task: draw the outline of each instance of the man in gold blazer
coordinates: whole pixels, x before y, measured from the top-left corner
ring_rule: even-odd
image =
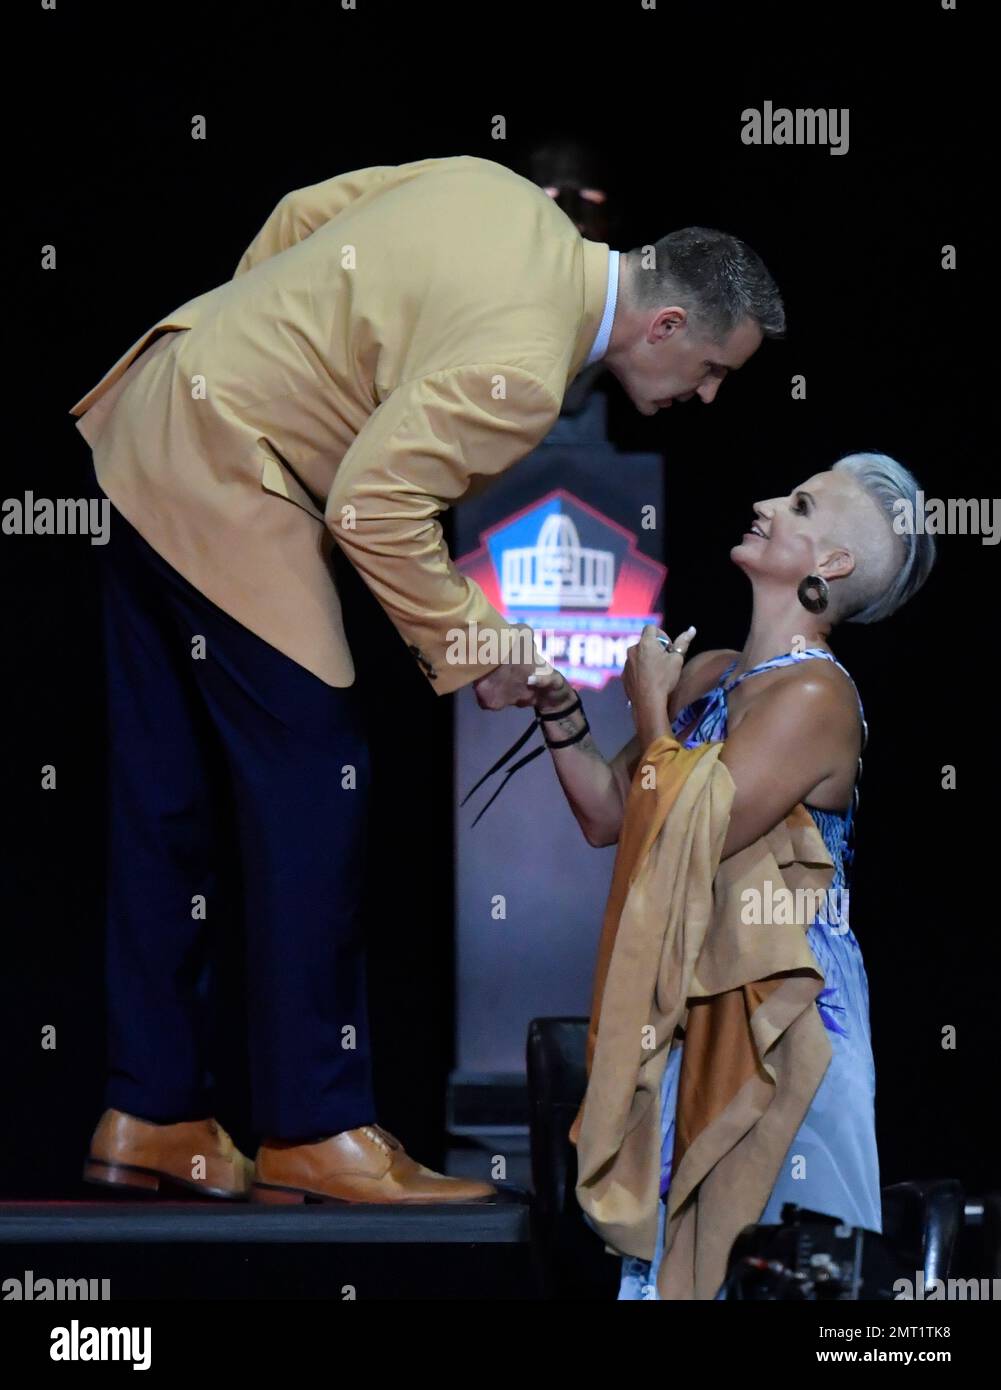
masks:
[[[450,560],[438,518],[443,510],[528,455],[556,422],[568,383],[601,357],[643,415],[696,395],[711,403],[724,377],[784,328],[779,292],[755,252],[725,233],[691,227],[625,255],[585,239],[542,189],[490,160],[461,156],[356,170],[283,197],[226,282],[159,319],[71,411],[93,452],[93,495],[110,498],[115,524],[102,558],[111,745],[108,973],[110,1081],[85,1172],[90,1181],[157,1188],[179,1182],[216,1195],[267,1200],[443,1201],[491,1196],[492,1185],[446,1178],[418,1165],[374,1119],[357,909],[368,773],[363,714],[330,561],[336,543],[371,590],[439,695],[473,683],[483,708],[533,703],[529,677],[541,663],[527,629],[512,628]],[[233,846],[239,856],[247,957],[253,1123],[263,1139],[254,1166],[213,1120],[194,982],[221,894],[220,864]],[[207,1170],[192,1178],[191,1154],[206,1155]]]

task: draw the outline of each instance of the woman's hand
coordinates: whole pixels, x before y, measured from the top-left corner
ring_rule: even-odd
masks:
[[[671,651],[666,650],[660,639],[670,640],[667,635],[653,625],[647,625],[643,630],[640,640],[629,649],[622,678],[627,697],[633,709],[633,715],[640,743],[645,748],[656,739],[669,731],[668,699],[680,680],[684,657],[696,630],[691,626],[673,642]]]

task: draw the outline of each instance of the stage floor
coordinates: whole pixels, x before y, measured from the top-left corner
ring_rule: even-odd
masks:
[[[401,1207],[372,1205],[277,1207],[244,1203],[95,1200],[88,1202],[11,1202],[0,1204],[0,1280],[19,1280],[25,1299],[45,1297],[43,1281],[96,1281],[87,1288],[104,1291],[110,1299],[370,1299],[539,1298],[539,1288],[531,1237],[529,1195],[517,1188],[502,1188],[499,1197],[486,1202]]]

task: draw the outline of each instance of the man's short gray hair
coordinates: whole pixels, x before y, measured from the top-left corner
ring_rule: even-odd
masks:
[[[886,519],[891,542],[879,545],[879,553],[868,555],[864,537],[861,542],[856,572],[835,587],[841,590],[841,618],[847,622],[872,623],[888,617],[905,603],[922,587],[936,560],[936,545],[932,536],[915,528],[903,533],[896,532],[892,523],[901,509],[895,505],[902,500],[908,503],[905,514],[916,516],[918,483],[911,473],[893,458],[881,453],[858,453],[843,457],[833,465],[832,472],[850,475],[876,503]],[[893,553],[891,547],[901,552],[900,563],[887,565],[887,557]]]
[[[689,227],[671,233],[646,248],[637,248],[627,254],[632,271],[628,291],[633,304],[642,309],[665,307],[676,304],[688,311],[698,332],[719,343],[746,318],[754,321],[765,338],[781,338],[785,331],[785,313],[778,287],[760,257],[741,240],[725,232],[703,227]]]

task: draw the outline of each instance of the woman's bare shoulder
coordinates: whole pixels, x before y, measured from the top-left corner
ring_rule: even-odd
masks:
[[[736,649],[710,649],[696,654],[686,660],[684,671],[687,673],[704,670],[710,667],[718,667],[722,669],[733,661],[740,655]]]
[[[848,710],[857,712],[858,702],[854,684],[845,670],[834,661],[815,659],[800,662],[781,668],[775,673],[779,677],[778,684],[787,684],[804,688],[822,689],[834,700]]]
[[[776,700],[787,703],[790,697],[800,696],[809,701],[815,711],[823,711],[829,736],[834,740],[849,738],[862,727],[857,694],[852,680],[842,668],[834,662],[818,659],[796,663],[763,673],[756,681],[756,687],[746,691],[747,707],[760,700],[762,707]],[[737,721],[731,722],[731,730],[736,727],[744,710],[739,710]]]

